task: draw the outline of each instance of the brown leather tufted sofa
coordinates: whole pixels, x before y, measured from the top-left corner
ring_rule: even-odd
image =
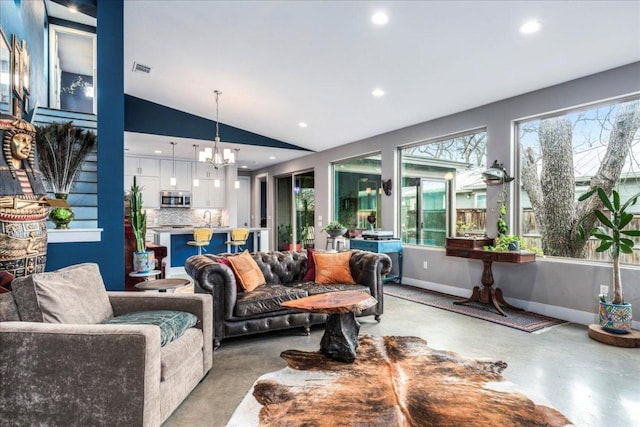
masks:
[[[186,272],[193,278],[196,293],[210,293],[213,297],[213,314],[214,348],[218,348],[223,338],[302,326],[308,334],[312,324],[324,323],[327,316],[323,314],[305,313],[280,307],[281,302],[316,294],[335,291],[359,289],[368,292],[379,301],[376,305],[362,312],[360,316],[374,315],[378,322],[383,312],[383,276],[391,271],[391,260],[388,255],[356,250],[353,250],[349,268],[357,285],[338,284],[324,285],[303,281],[307,268],[307,252],[290,251],[258,252],[251,254],[264,274],[267,284],[262,286],[251,292],[238,291],[235,277],[231,268],[218,262],[221,257],[231,256],[229,254],[213,255],[196,255],[187,259],[185,266]]]

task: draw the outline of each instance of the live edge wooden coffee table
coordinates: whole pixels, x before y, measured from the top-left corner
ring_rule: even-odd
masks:
[[[335,360],[348,363],[352,363],[355,359],[356,355],[360,325],[356,319],[356,314],[377,304],[377,300],[366,292],[360,291],[339,291],[305,297],[299,299],[282,302],[281,306],[300,310],[306,312],[328,314],[325,331],[320,344],[320,351]]]

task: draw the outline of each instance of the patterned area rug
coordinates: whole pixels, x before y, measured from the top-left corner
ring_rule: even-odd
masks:
[[[504,380],[501,373],[507,366],[505,362],[492,359],[467,359],[455,353],[431,349],[422,338],[393,336],[375,337],[366,335],[359,338],[358,356],[353,364],[334,361],[319,352],[285,351],[281,355],[289,367],[260,377],[232,415],[227,427],[326,426],[410,427],[427,426],[455,427],[464,426],[484,427],[507,426],[540,426],[555,427],[571,425],[569,420],[558,411],[545,404],[542,397],[536,402],[518,391],[514,384]]]
[[[491,304],[484,304],[476,302],[460,305],[454,305],[453,301],[459,301],[465,299],[459,297],[406,285],[388,284],[384,284],[384,291],[385,294],[434,307],[462,314],[513,328],[527,332],[532,332],[556,325],[567,323],[566,321],[538,314],[532,312],[512,310],[505,307],[503,308],[508,317],[501,316]]]

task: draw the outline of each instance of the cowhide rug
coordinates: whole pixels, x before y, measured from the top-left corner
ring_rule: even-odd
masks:
[[[466,359],[453,352],[430,349],[424,340],[416,337],[387,336],[383,337],[360,336],[357,360],[352,364],[333,361],[319,352],[285,351],[280,355],[287,361],[289,367],[260,377],[234,413],[227,426],[377,426],[381,427],[400,426],[568,426],[571,422],[555,409],[536,404],[523,394],[513,391],[513,384],[504,381],[501,373],[507,366],[506,362],[483,359]]]

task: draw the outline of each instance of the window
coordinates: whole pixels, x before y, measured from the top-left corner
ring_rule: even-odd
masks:
[[[342,161],[334,163],[334,219],[350,229],[366,229],[371,226],[367,219],[374,212],[376,219],[374,227],[379,227],[381,223],[380,200],[382,196],[381,171],[381,154],[370,155],[370,156]]]
[[[482,130],[428,142],[401,150],[401,235],[403,243],[444,247],[446,237],[454,235],[484,236],[486,231],[486,186],[480,173],[486,169],[486,132]]]
[[[50,89],[50,108],[95,114],[97,107],[95,76],[96,64],[96,34],[57,25],[49,25]]]
[[[596,253],[595,249],[598,245],[593,237],[585,244],[575,239],[575,224],[586,212],[586,205],[577,201],[578,197],[586,192],[592,184],[617,189],[623,201],[640,190],[640,99],[627,100],[568,111],[555,115],[523,121],[516,124],[520,153],[521,185],[520,204],[521,232],[529,244],[541,248],[546,255],[589,259],[593,260],[610,258],[607,253]],[[640,264],[640,239],[636,237],[634,254],[621,254],[620,262]],[[635,229],[640,228],[640,205],[633,207]]]

